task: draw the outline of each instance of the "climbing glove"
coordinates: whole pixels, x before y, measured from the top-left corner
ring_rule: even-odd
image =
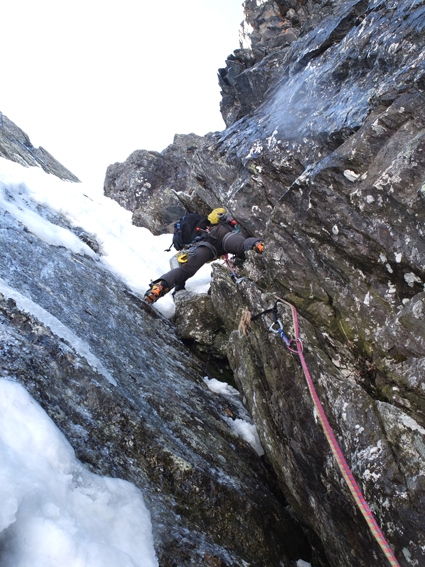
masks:
[[[260,241],[258,241],[254,244],[253,248],[257,253],[262,254],[264,249],[264,242]]]

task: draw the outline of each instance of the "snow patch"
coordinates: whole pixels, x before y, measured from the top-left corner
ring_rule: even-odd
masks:
[[[222,382],[214,378],[210,379],[208,377],[204,377],[203,380],[204,382],[212,392],[223,395],[234,396],[239,397],[239,391],[234,388],[225,382]]]
[[[50,245],[66,247],[76,254],[87,255],[93,258],[97,258],[97,254],[86,244],[79,239],[76,235],[69,230],[56,225],[41,216],[29,208],[28,204],[18,194],[14,194],[12,200],[6,198],[5,186],[0,183],[0,206],[25,226],[27,230],[45,242]]]
[[[404,274],[404,278],[407,284],[411,287],[413,287],[414,283],[422,283],[422,280],[413,273],[411,272]]]
[[[354,182],[359,178],[359,174],[357,174],[351,170],[345,170],[343,173],[344,175],[349,181]]]
[[[0,531],[9,543],[2,547],[2,564],[17,567],[56,567],[60,566],[97,567],[157,567],[158,563],[155,556],[150,515],[145,506],[141,492],[132,484],[124,480],[98,476],[90,472],[77,460],[70,444],[44,411],[21,385],[5,379],[0,379],[0,454],[1,470],[0,497]]]
[[[264,453],[255,425],[249,423],[244,420],[238,418],[234,420],[230,417],[226,417],[225,420],[228,424],[231,430],[237,435],[243,439],[250,444],[257,454],[259,456],[263,455]]]
[[[255,425],[239,418],[235,419],[226,416],[224,419],[234,433],[249,443],[259,456],[263,455],[264,453]],[[239,397],[240,395],[238,391],[227,383],[214,379],[210,379],[204,376],[203,380],[204,382],[212,392],[226,396]]]

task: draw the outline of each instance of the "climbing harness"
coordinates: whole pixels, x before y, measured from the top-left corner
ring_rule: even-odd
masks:
[[[272,308],[264,311],[251,318],[252,322],[267,313],[273,313],[273,322],[269,329],[271,332],[279,334],[290,352],[298,355],[316,411],[328,442],[343,477],[357,505],[365,519],[372,533],[388,560],[392,567],[400,567],[400,566],[376,521],[346,461],[327,418],[307,366],[303,353],[302,343],[299,334],[299,325],[297,311],[295,307],[290,303],[280,298],[276,297],[276,303]],[[284,333],[282,324],[278,316],[278,309],[277,309],[279,302],[291,308],[293,326],[295,338],[291,339]]]
[[[177,261],[179,265],[186,263],[188,261],[189,257],[194,255],[196,248],[195,246],[190,246],[184,248],[176,253],[176,255]]]

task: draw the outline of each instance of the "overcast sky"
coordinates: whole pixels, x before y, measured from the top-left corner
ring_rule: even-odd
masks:
[[[102,185],[106,168],[111,163],[125,160],[132,151],[139,149],[161,151],[172,142],[174,134],[194,132],[201,135],[226,128],[219,111],[220,93],[217,76],[218,69],[225,66],[225,58],[239,47],[239,27],[243,17],[242,0],[2,0],[2,88],[0,92],[0,111],[28,134],[34,146],[42,146],[83,181]]]

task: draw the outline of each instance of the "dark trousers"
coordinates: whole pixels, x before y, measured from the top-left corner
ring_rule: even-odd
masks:
[[[241,258],[245,258],[245,251],[250,250],[259,239],[255,237],[246,238],[241,234],[224,225],[219,225],[211,230],[206,242],[200,242],[189,256],[188,261],[177,268],[171,270],[160,277],[157,281],[164,280],[167,284],[168,289],[176,288],[176,290],[183,289],[186,280],[193,276],[204,264],[217,258],[227,253],[234,254]]]

